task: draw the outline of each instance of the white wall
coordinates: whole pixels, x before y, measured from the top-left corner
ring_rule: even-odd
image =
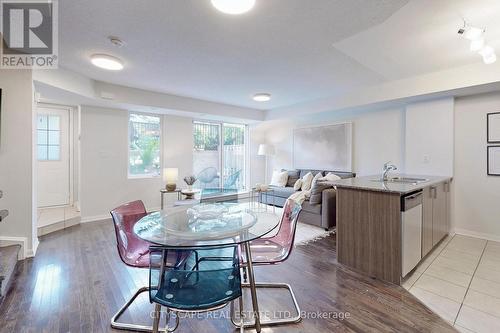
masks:
[[[487,94],[467,97],[457,98],[455,105],[455,176],[454,180],[455,192],[455,225],[457,233],[469,234],[500,241],[500,177],[487,176],[487,149],[486,114],[490,112],[498,112],[500,108],[500,93]]]
[[[163,118],[163,159],[165,167],[172,167],[179,168],[179,177],[178,186],[185,187],[186,185],[183,179],[185,176],[192,175],[193,171],[193,127],[191,118],[164,115]]]
[[[249,134],[248,135],[249,140],[248,149],[249,151],[247,155],[249,160],[249,173],[247,181],[249,181],[249,188],[257,183],[264,183],[265,177],[264,168],[265,170],[265,157],[261,156],[257,156],[258,148],[260,144],[266,142],[266,133],[264,128],[260,126],[256,125],[250,125],[248,129]]]
[[[0,70],[0,87],[2,91],[0,151],[0,190],[4,190],[4,196],[0,201],[0,209],[8,209],[10,214],[0,225],[0,242],[11,240],[15,243],[17,239],[25,243],[24,253],[31,256],[36,249],[37,239],[33,235],[35,212],[33,193],[33,152],[32,148],[33,138],[32,131],[34,119],[33,114],[33,92],[31,70]]]
[[[121,110],[82,106],[81,111],[81,204],[82,222],[97,219],[108,218],[110,210],[123,203],[139,199],[144,201],[147,209],[151,210],[160,208],[160,195],[159,190],[165,186],[161,177],[153,178],[128,179],[128,111]],[[164,116],[162,130],[164,167],[179,167],[179,185],[183,184],[183,177],[191,173],[192,165],[192,119],[186,118]],[[169,194],[165,197],[170,201],[175,201],[177,196]]]
[[[266,132],[265,140],[275,146],[276,155],[270,159],[270,163],[267,173],[271,174],[273,169],[278,169],[282,168],[289,169],[293,168],[292,155],[293,128],[326,124],[331,124],[343,122],[353,122],[353,171],[360,175],[367,175],[380,174],[384,163],[390,161],[399,166],[403,166],[403,153],[401,143],[403,139],[404,117],[404,109],[397,108],[384,110],[364,110],[352,112],[335,112],[316,115],[309,117],[299,117],[289,120],[264,122],[258,126]]]
[[[454,144],[454,98],[445,98],[442,99],[410,104],[406,108],[405,119],[406,117],[405,136],[405,171],[410,174],[423,175],[453,176]]]

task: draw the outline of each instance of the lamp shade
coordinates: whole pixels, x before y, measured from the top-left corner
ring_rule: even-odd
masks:
[[[271,156],[275,154],[275,151],[274,146],[273,146],[269,144],[260,144],[258,150],[258,155],[261,156]]]
[[[178,172],[179,174],[178,168],[165,168],[163,171],[163,180],[168,184],[174,184],[177,182],[178,178]]]

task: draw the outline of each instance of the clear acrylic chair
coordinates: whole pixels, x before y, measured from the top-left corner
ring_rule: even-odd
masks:
[[[168,323],[172,311],[178,318],[178,313],[197,313],[218,310],[237,299],[241,300],[241,285],[240,270],[237,245],[223,246],[197,247],[177,249],[170,247],[151,247],[150,264],[150,301],[156,303],[153,327],[153,332],[157,332],[162,315],[161,307],[167,307],[166,320]],[[163,260],[172,251],[176,253],[183,251],[190,255],[185,265],[172,268],[167,267]],[[219,260],[220,257],[231,258],[231,260]],[[201,256],[207,260],[198,261],[198,256]],[[178,322],[175,327],[171,331],[177,328]]]
[[[149,248],[152,244],[139,238],[134,234],[133,229],[134,225],[143,217],[147,215],[146,210],[142,201],[135,201],[119,206],[111,211],[111,215],[113,220],[117,242],[117,247],[120,258],[127,266],[139,268],[148,268],[150,261],[150,253]],[[141,293],[149,291],[149,287],[143,287],[136,291],[130,300],[126,302],[112,318],[111,323],[112,328],[145,332],[152,332],[153,327],[141,325],[117,322],[119,318]],[[186,256],[182,253],[175,253],[173,250],[168,256],[166,265],[169,267],[176,267],[184,263]]]
[[[253,266],[266,265],[273,265],[281,263],[288,259],[293,249],[296,229],[299,214],[301,210],[301,205],[292,200],[288,199],[285,204],[278,232],[273,236],[260,238],[250,242],[250,247]],[[281,324],[296,323],[301,320],[301,312],[295,295],[290,285],[285,283],[263,283],[257,282],[255,286],[259,289],[273,288],[271,289],[285,289],[290,293],[297,315],[290,318],[261,321],[261,325],[276,325]],[[247,261],[245,251],[240,249],[240,263],[244,272],[244,280],[243,287],[250,287],[246,282],[246,273]],[[231,316],[233,324],[239,328],[241,324],[234,321],[234,307],[231,310]],[[252,324],[245,323],[244,327],[251,327]]]

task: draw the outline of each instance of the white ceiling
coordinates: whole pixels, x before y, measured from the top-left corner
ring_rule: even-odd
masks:
[[[488,27],[487,37],[496,45],[500,24],[493,19],[500,13],[500,0],[486,0],[258,0],[252,12],[239,16],[229,16],[216,11],[207,0],[65,0],[59,2],[60,65],[94,79],[127,86],[258,109],[273,109],[344,93],[356,87],[376,84],[400,78],[481,61],[480,57],[468,51],[468,44],[456,34],[463,15],[474,24]],[[89,56],[94,53],[106,53],[120,57],[125,63],[125,70],[117,73],[100,70],[89,64]],[[272,102],[260,103],[252,101],[251,96],[258,92],[270,92],[273,96]],[[111,35],[120,36],[127,44],[122,48],[113,47],[106,38]]]
[[[345,39],[335,44],[337,49],[387,79],[394,80],[483,61],[479,55],[469,50],[469,43],[458,35],[458,29],[462,26],[464,17],[472,25],[480,27],[486,27],[486,39],[497,51],[500,57],[500,1],[496,0],[417,0],[409,3],[381,24]]]
[[[150,0],[146,1],[128,0],[60,0],[60,66],[87,75],[94,79],[123,85],[254,108],[270,109],[327,96],[347,90],[355,86],[379,82],[382,77],[335,49],[333,43],[382,22],[407,2],[407,0],[386,0],[382,1],[364,0],[258,0],[252,12],[239,16],[230,16],[216,11],[208,0]],[[119,73],[98,70],[89,64],[89,55],[102,52],[118,56],[125,61],[125,70]],[[256,103],[250,98],[256,92],[270,92],[273,96],[272,102]],[[117,49],[106,40],[109,35],[120,36],[128,45]]]

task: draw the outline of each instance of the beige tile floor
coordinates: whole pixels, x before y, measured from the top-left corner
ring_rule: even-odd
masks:
[[[500,243],[456,234],[454,237],[448,237],[429,254],[410,276],[405,279],[403,286],[431,309],[454,326],[459,332],[473,332],[477,333],[490,332],[500,332]]]
[[[37,222],[38,232],[38,237],[76,224],[80,222],[80,213],[75,207],[71,206],[67,206],[65,207],[44,208],[38,209],[38,218]]]

